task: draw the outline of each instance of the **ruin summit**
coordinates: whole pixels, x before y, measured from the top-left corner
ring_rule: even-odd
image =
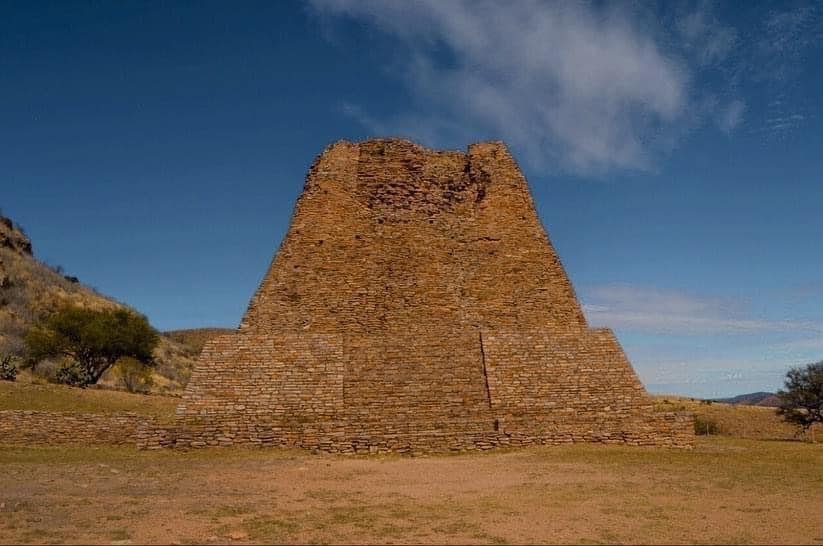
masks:
[[[341,141],[329,146],[311,166],[288,231],[235,334],[218,337],[206,345],[185,392],[174,428],[146,435],[143,447],[233,445],[297,446],[334,452],[434,451],[487,449],[499,446],[593,442],[688,447],[694,442],[690,416],[656,411],[611,330],[589,327],[567,276],[536,213],[526,180],[503,143],[475,143],[464,152],[430,150],[405,140],[377,139],[356,143]]]

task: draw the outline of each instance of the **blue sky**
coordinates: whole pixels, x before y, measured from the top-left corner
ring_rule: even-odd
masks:
[[[539,212],[593,324],[613,327],[644,383],[651,391],[713,397],[779,387],[787,366],[823,359],[823,119],[823,7],[818,3],[574,3],[412,2],[317,0],[313,2],[3,2],[0,11],[0,208],[28,229],[37,256],[143,312],[161,329],[237,324],[288,225],[290,213],[312,159],[331,141],[392,135],[408,137],[429,146],[463,149],[469,142],[505,139],[529,179]]]

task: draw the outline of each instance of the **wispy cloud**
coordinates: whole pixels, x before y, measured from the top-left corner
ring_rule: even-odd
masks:
[[[704,2],[693,11],[684,13],[676,19],[674,27],[679,34],[682,41],[682,47],[702,66],[712,65],[723,61],[727,58],[739,41],[738,32],[733,28],[722,24],[714,12],[712,3]]]
[[[749,359],[721,358],[710,358],[701,360],[659,362],[646,367],[642,372],[644,383],[651,392],[665,394],[683,394],[708,398],[724,397],[755,391],[773,391],[781,386],[787,367],[783,365]]]
[[[586,314],[592,326],[608,326],[617,331],[631,361],[646,386],[652,391],[710,397],[725,396],[758,390],[773,390],[779,387],[788,367],[823,359],[823,321],[816,319],[781,318],[765,317],[754,313],[749,303],[735,298],[722,298],[645,286],[622,284],[610,284],[591,287],[581,292]]]
[[[348,105],[342,110],[372,132],[411,136],[431,145],[458,147],[480,138],[504,138],[534,170],[559,170],[585,175],[624,170],[654,170],[659,158],[675,148],[683,136],[699,128],[713,126],[730,136],[746,121],[751,130],[780,136],[799,127],[809,115],[795,101],[787,100],[779,110],[753,113],[743,91],[757,83],[774,95],[781,93],[804,66],[803,54],[823,38],[820,4],[801,2],[798,6],[752,7],[757,22],[743,32],[720,20],[714,3],[617,4],[580,2],[543,2],[524,0],[504,4],[491,0],[420,0],[413,2],[390,2],[379,0],[310,0],[315,12],[328,19],[348,17],[366,23],[390,38],[394,54],[389,71],[404,82],[412,100],[393,112],[377,116],[364,105]]]
[[[823,41],[823,4],[801,1],[789,6],[777,6],[766,13],[750,38],[750,54],[735,61],[743,78],[762,85],[764,91],[774,97],[763,111],[760,124],[752,129],[771,139],[781,140],[793,134],[802,127],[819,107],[816,102],[808,103],[807,95],[797,85],[804,70],[809,70],[808,53]]]
[[[735,99],[722,111],[718,120],[718,126],[724,133],[729,134],[741,123],[747,105],[741,100]]]
[[[823,324],[814,321],[792,320],[770,320],[749,316],[745,312],[745,306],[735,301],[689,295],[680,292],[628,285],[615,284],[595,287],[587,291],[584,309],[591,323],[629,331],[651,333],[685,335],[709,335],[718,334],[772,332],[823,333]]]
[[[773,117],[766,120],[766,122],[770,129],[775,130],[784,130],[788,128],[793,128],[799,125],[805,118],[805,116],[801,114],[792,114],[790,115]]]
[[[817,352],[819,356],[818,360],[823,359],[823,336],[817,335],[819,336],[806,337],[781,343],[776,347],[782,350],[799,354],[800,355],[805,355],[810,352]]]
[[[780,344],[753,342],[746,349],[718,346],[698,338],[690,338],[692,343],[679,345],[662,343],[627,347],[627,351],[634,366],[647,388],[653,392],[708,397],[721,397],[756,391],[773,391],[780,387],[789,367],[813,361],[808,355],[788,348]]]
[[[419,107],[381,122],[381,126],[405,133],[427,130],[448,139],[451,130],[506,138],[534,166],[556,165],[577,172],[599,172],[621,168],[636,169],[650,168],[654,148],[668,145],[688,107],[689,72],[681,62],[663,49],[643,26],[618,10],[601,9],[582,3],[515,2],[504,5],[484,0],[470,2],[426,0],[411,3],[374,1],[314,0],[313,5],[323,14],[348,16],[368,21],[403,44],[402,73]],[[443,129],[444,118],[456,121]]]
[[[823,10],[819,4],[810,3],[784,9],[773,9],[763,21],[761,31],[761,39],[757,41],[756,60],[758,64],[756,68],[758,75],[765,79],[789,79],[801,66],[801,57],[806,49],[821,37],[821,17]]]

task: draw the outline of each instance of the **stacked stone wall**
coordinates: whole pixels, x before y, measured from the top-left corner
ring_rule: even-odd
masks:
[[[558,258],[534,209],[527,185],[506,148],[500,144],[474,144],[467,153],[429,151],[405,141],[370,141],[359,144],[341,142],[328,149],[311,168],[304,192],[297,203],[290,228],[266,276],[253,299],[240,327],[260,334],[299,331],[376,334],[387,331],[430,333],[433,328],[454,329],[464,327],[585,329],[583,313]]]
[[[510,333],[488,332],[483,337],[484,353],[494,411],[506,418],[535,414],[545,415],[600,416],[625,417],[634,412],[652,410],[652,402],[631,368],[612,332],[607,329],[589,329],[575,334],[540,331]]]
[[[144,416],[132,413],[103,414],[14,410],[2,410],[0,414],[0,444],[15,445],[64,445],[69,444],[92,445],[137,445],[138,436],[141,431],[154,430],[157,426]]]
[[[146,435],[145,445],[293,445],[333,451],[435,451],[574,441],[594,441],[686,447],[692,444],[689,418],[656,412],[611,331],[589,329],[574,291],[535,211],[527,183],[502,143],[475,144],[466,153],[432,151],[401,140],[373,140],[360,143],[339,142],[325,151],[312,166],[287,234],[236,333],[207,343],[178,411],[176,427]]]
[[[237,334],[212,341],[203,352],[210,366],[198,368],[197,383],[178,410],[179,429],[175,433],[177,445],[193,447],[239,445],[297,446],[334,452],[441,451],[484,449],[501,446],[593,442],[688,447],[694,442],[690,416],[654,412],[652,403],[631,369],[610,330],[589,330],[585,336],[566,334],[498,334],[466,332],[462,335],[463,348],[453,340],[431,344],[404,336],[368,340],[362,337],[308,334],[268,335],[264,338]],[[273,378],[287,371],[288,381]],[[456,355],[444,350],[460,346]]]

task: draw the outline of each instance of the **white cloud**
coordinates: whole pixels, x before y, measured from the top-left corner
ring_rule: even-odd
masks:
[[[645,385],[652,393],[677,394],[709,398],[726,397],[754,391],[775,391],[780,387],[788,367],[783,364],[747,359],[721,358],[708,358],[696,360],[659,362],[645,365],[640,371]]]
[[[713,2],[663,4],[578,2],[522,0],[503,4],[492,0],[418,0],[410,3],[375,0],[310,0],[315,12],[328,19],[347,17],[367,24],[390,38],[392,61],[384,68],[404,82],[411,98],[390,114],[376,115],[363,104],[343,109],[372,133],[412,137],[428,145],[462,148],[468,142],[484,139],[504,139],[534,170],[559,170],[585,175],[624,170],[653,170],[658,159],[676,147],[683,135],[712,124],[730,136],[745,119],[750,130],[781,138],[796,131],[817,105],[801,105],[796,97],[777,108],[770,106],[766,112],[749,111],[741,92],[754,88],[775,96],[790,90],[798,75],[810,68],[806,53],[823,39],[823,5],[803,1],[791,6],[750,6],[751,25],[737,29],[721,21]]]
[[[778,132],[791,130],[801,125],[807,117],[803,114],[799,113],[794,113],[792,114],[782,114],[769,117],[765,120],[765,125],[767,129],[774,132]]]
[[[682,37],[684,49],[693,54],[700,65],[707,66],[725,60],[738,42],[738,35],[735,29],[721,24],[714,13],[711,4],[705,3],[696,10],[679,17],[674,26]]]
[[[788,320],[768,320],[746,315],[742,306],[733,301],[694,296],[678,292],[638,286],[616,284],[595,287],[587,292],[585,310],[591,324],[638,332],[662,334],[693,335],[776,332],[806,332],[823,333],[823,324],[812,321]]]
[[[740,100],[733,100],[722,112],[718,121],[718,126],[724,133],[729,134],[740,124],[743,119],[743,115],[746,109],[746,103]]]
[[[584,309],[592,326],[607,326],[617,330],[629,358],[646,386],[653,391],[715,397],[778,388],[788,367],[823,359],[823,322],[817,320],[773,319],[756,316],[749,305],[737,299],[701,296],[678,291],[623,284],[611,284],[593,287],[583,292]]]
[[[757,41],[757,65],[756,69],[764,79],[788,79],[800,68],[802,55],[805,49],[821,38],[821,6],[813,4],[808,4],[793,8],[771,12],[763,23],[761,39]]]
[[[792,352],[799,355],[797,358],[801,359],[805,358],[806,360],[815,359],[823,359],[823,337],[810,337],[793,340],[778,345],[779,349]],[[818,355],[816,356],[808,356],[810,353]]]
[[[605,172],[614,169],[643,169],[651,167],[656,149],[670,145],[688,109],[689,71],[679,59],[667,53],[656,41],[651,30],[619,11],[596,8],[589,4],[522,1],[502,4],[486,0],[469,2],[429,0],[409,2],[314,0],[313,5],[323,15],[347,16],[367,21],[403,43],[402,73],[419,106],[376,125],[389,131],[417,137],[427,132],[436,139],[457,138],[475,140],[477,135],[505,139],[535,167],[559,166],[577,173]],[[721,53],[706,53],[710,58]]]

